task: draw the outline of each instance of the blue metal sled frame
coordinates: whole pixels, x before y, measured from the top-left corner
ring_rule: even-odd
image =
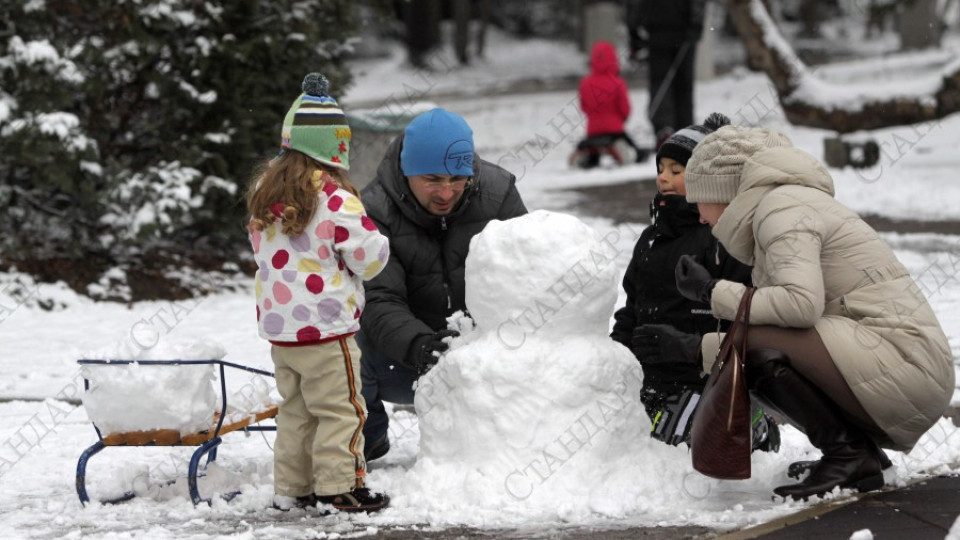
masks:
[[[147,365],[218,365],[220,374],[221,398],[222,405],[217,423],[211,436],[193,452],[188,469],[188,486],[191,499],[194,505],[204,502],[209,504],[211,500],[200,497],[197,480],[200,462],[204,455],[208,455],[206,466],[216,459],[217,449],[221,442],[223,424],[227,409],[226,367],[233,368],[273,378],[275,373],[220,360],[174,360],[164,361],[142,360],[103,360],[81,359],[77,364],[86,365],[128,365],[132,364]],[[121,446],[183,446],[192,445],[181,442],[170,444],[159,444],[155,442],[140,445],[134,444],[106,444],[99,428],[94,425],[99,440],[84,451],[78,461],[76,473],[76,489],[80,502],[84,505],[90,501],[86,488],[86,468],[88,460],[105,448]],[[252,424],[266,418],[259,418],[242,427],[242,431],[276,431],[276,425],[259,426]],[[126,501],[135,497],[135,493],[128,492],[118,498],[99,501],[105,504],[111,504]],[[221,495],[226,500],[232,499],[238,492]],[[89,389],[89,380],[84,379],[85,389]]]

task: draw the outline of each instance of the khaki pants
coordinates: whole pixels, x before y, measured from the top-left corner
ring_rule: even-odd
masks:
[[[275,490],[277,494],[296,497],[314,493],[319,496],[345,493],[356,487],[362,487],[366,469],[363,453],[364,443],[362,430],[367,414],[366,406],[360,391],[360,352],[351,336],[335,341],[312,346],[292,347],[272,346],[271,355],[274,363],[277,388],[283,399],[279,409],[275,447]]]

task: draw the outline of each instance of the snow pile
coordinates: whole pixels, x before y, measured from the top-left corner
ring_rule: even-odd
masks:
[[[403,500],[395,501],[425,510],[433,520],[472,517],[480,523],[517,515],[576,520],[592,515],[621,516],[644,510],[653,495],[658,506],[680,497],[682,476],[690,472],[685,450],[663,445],[649,438],[650,423],[639,400],[643,375],[632,353],[609,338],[606,331],[617,295],[618,270],[609,249],[598,241],[592,229],[572,216],[539,211],[504,222],[493,221],[472,241],[466,265],[467,306],[477,325],[472,330],[467,319],[451,320],[463,332],[437,366],[421,379],[415,400],[421,435],[420,457],[406,478]]]
[[[956,519],[944,540],[960,540],[960,517],[959,515],[957,519]]]
[[[161,429],[173,429],[185,434],[209,429],[212,425],[217,399],[213,384],[215,377],[215,365],[156,365],[120,364],[116,365],[89,365],[84,367],[84,375],[90,382],[90,387],[82,397],[89,418],[100,430],[103,435],[120,432]]]
[[[89,364],[83,366],[83,375],[91,384],[82,397],[89,418],[100,430],[103,435],[120,432],[161,429],[173,429],[185,434],[209,429],[212,425],[214,410],[219,408],[219,392],[213,388],[217,370],[214,364],[186,365],[122,364],[105,365]],[[185,342],[181,343],[158,341],[150,348],[137,348],[134,344],[143,342],[132,338],[84,355],[85,359],[106,360],[213,360],[224,358],[226,349],[215,341]]]
[[[132,326],[126,339],[119,340],[109,345],[83,354],[81,358],[93,360],[219,360],[224,358],[227,354],[225,346],[213,339],[193,340],[180,340],[164,339],[161,333],[146,319],[142,319]]]

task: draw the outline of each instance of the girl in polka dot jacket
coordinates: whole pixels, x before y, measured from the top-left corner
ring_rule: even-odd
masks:
[[[327,80],[313,73],[304,80],[303,94],[296,100],[284,120],[281,155],[270,161],[253,182],[248,193],[249,233],[258,269],[255,280],[259,334],[271,342],[278,390],[282,396],[275,449],[275,507],[282,509],[329,504],[342,511],[371,511],[385,507],[390,499],[384,494],[372,492],[364,486],[366,468],[362,430],[368,412],[360,390],[360,352],[354,340],[364,302],[363,281],[375,277],[388,262],[389,242],[366,215],[357,192],[344,173],[348,168],[349,125],[335,100],[326,94]]]

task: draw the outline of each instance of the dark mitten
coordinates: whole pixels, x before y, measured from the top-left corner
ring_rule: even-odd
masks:
[[[438,361],[440,354],[444,352],[449,348],[449,344],[443,341],[446,338],[457,337],[461,334],[456,330],[444,329],[431,334],[424,335],[417,337],[412,343],[408,355],[408,362],[417,372],[421,376],[430,370]]]
[[[678,261],[675,271],[676,286],[681,295],[690,300],[703,302],[709,304],[713,288],[717,280],[712,277],[707,269],[697,261],[695,257],[688,255],[682,255]]]
[[[636,357],[643,363],[684,363],[700,365],[700,348],[701,336],[697,334],[688,334],[680,331],[670,325],[656,324],[639,325],[634,331],[632,342],[632,350]]]

